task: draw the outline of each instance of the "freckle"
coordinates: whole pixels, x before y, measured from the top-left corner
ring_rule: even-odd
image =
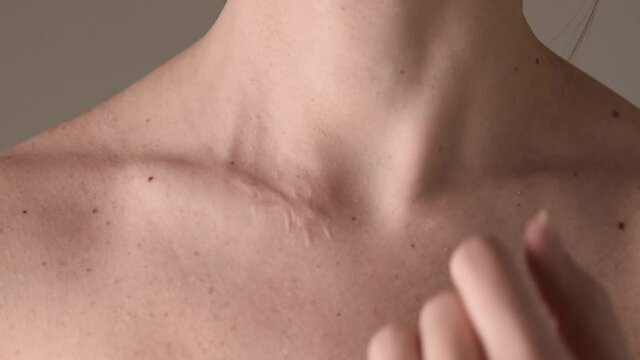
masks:
[[[404,75],[405,72],[404,69],[401,69],[400,72],[401,75]]]
[[[231,165],[234,166],[235,165],[235,161],[231,161]]]
[[[357,219],[357,217],[356,216],[352,216],[351,219],[352,221],[356,221]]]
[[[624,230],[626,228],[626,224],[624,222],[620,222],[618,223],[618,227],[620,230]]]
[[[523,205],[521,203],[517,203],[517,206],[520,207]]]
[[[45,261],[44,260],[41,264],[42,267],[47,267],[47,262]]]
[[[441,146],[439,148],[438,146],[438,151],[440,154],[443,150],[443,147]]]
[[[108,226],[112,223],[109,221],[107,221],[106,224]]]
[[[169,313],[168,315],[168,312],[165,312],[164,315],[165,318],[168,317]]]
[[[27,210],[23,210],[22,212],[23,214],[27,214]]]
[[[335,263],[336,265],[340,265],[341,264],[340,261],[336,261]]]
[[[98,213],[98,209],[97,208],[93,208],[95,209],[92,209],[92,213],[94,214]]]
[[[336,315],[339,317],[341,317],[341,313],[339,312],[338,311]]]
[[[410,246],[411,248],[415,248],[416,246],[413,242]]]
[[[93,270],[90,268],[86,268],[86,272],[90,272]]]
[[[397,274],[395,274],[394,277],[395,280],[398,280],[399,279],[399,275]]]
[[[197,256],[199,256],[199,251],[195,250],[197,251],[194,251],[194,255]]]
[[[614,117],[618,118],[620,115],[620,113],[616,110],[615,109],[612,113],[613,117]]]
[[[154,176],[150,176],[149,178],[148,176],[148,181],[151,182],[154,180]]]
[[[540,62],[539,58],[536,58],[535,62],[537,63],[535,64],[540,64]]]
[[[577,172],[573,172],[573,177],[575,178],[579,177],[579,173]]]
[[[214,289],[213,287],[209,287],[207,291],[209,295],[213,294],[214,290]]]
[[[147,122],[145,123],[149,123],[150,121],[151,120],[147,118],[145,121]]]

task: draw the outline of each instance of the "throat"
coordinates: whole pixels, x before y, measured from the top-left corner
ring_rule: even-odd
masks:
[[[521,54],[521,41],[531,42],[532,34],[523,16],[521,0],[490,0],[489,4],[470,0],[394,0],[386,1],[342,0],[313,1],[304,0],[260,1],[254,0],[229,0],[217,24],[212,28],[208,37],[218,55],[239,66],[234,73],[242,85],[275,98],[279,96],[290,98],[292,91],[302,96],[297,101],[313,102],[314,106],[337,112],[343,109],[346,114],[366,108],[387,112],[407,107],[407,102],[423,95],[426,86],[442,88],[442,84],[450,84],[454,81],[466,81],[471,72],[479,73],[496,72],[495,67],[510,64]]]
[[[549,76],[540,76],[553,72],[550,53],[534,36],[524,18],[521,1],[513,0],[489,0],[490,5],[476,1],[412,0],[373,1],[345,0],[312,1],[302,0],[262,1],[229,0],[216,24],[202,40],[198,66],[201,72],[196,85],[202,94],[198,107],[207,109],[218,118],[225,115],[215,137],[226,139],[224,161],[237,170],[278,189],[285,197],[300,198],[328,207],[365,208],[376,217],[388,216],[392,212],[401,218],[415,202],[438,193],[441,189],[481,174],[479,157],[495,153],[496,138],[491,135],[524,127],[518,121],[551,98],[559,98],[558,84]],[[211,128],[205,124],[195,123],[192,127]]]

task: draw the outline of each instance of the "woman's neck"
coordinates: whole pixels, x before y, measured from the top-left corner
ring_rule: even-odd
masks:
[[[325,0],[321,1],[301,0],[229,0],[219,23],[221,35],[228,38],[226,52],[242,65],[244,73],[255,82],[269,82],[270,93],[273,85],[296,86],[296,90],[329,108],[343,108],[350,103],[357,109],[368,108],[387,112],[394,103],[402,107],[417,93],[423,94],[425,85],[442,80],[449,84],[456,77],[466,78],[472,72],[479,73],[494,72],[498,66],[509,66],[509,72],[522,54],[522,40],[531,34],[522,13],[522,3],[518,0],[373,0]]]
[[[522,14],[522,4],[517,0],[378,0],[374,1],[354,0],[229,0],[218,20],[201,42],[203,56],[199,56],[197,88],[203,103],[196,105],[201,109],[209,108],[212,117],[226,117],[217,123],[214,137],[228,139],[228,161],[252,171],[254,176],[272,184],[290,181],[293,194],[315,193],[316,202],[366,207],[379,214],[403,214],[416,199],[439,191],[465,174],[478,173],[474,167],[484,162],[479,157],[510,151],[501,145],[514,141],[494,138],[494,133],[502,136],[509,131],[520,131],[527,125],[523,120],[543,105],[549,107],[560,97],[562,88],[552,73],[552,58],[533,35]],[[197,123],[193,127],[208,128],[211,124]],[[209,117],[189,121],[206,122]]]

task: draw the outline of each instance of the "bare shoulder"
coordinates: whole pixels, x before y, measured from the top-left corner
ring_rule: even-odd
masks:
[[[89,235],[96,224],[92,220],[98,207],[115,187],[114,182],[108,179],[117,176],[116,163],[103,160],[104,164],[98,164],[94,158],[81,154],[32,151],[26,152],[10,151],[0,155],[0,245],[3,249],[0,253],[0,272],[3,276],[9,274],[23,276],[34,273],[33,269],[46,267],[49,262],[43,259],[53,252],[62,257],[65,251],[71,251],[76,244],[64,242],[74,237]]]

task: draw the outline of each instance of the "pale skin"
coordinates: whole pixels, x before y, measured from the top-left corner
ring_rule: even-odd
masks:
[[[429,352],[457,350],[459,341],[473,354],[496,348],[490,344],[514,342],[513,352],[553,349],[576,350],[562,336],[551,337],[528,307],[556,304],[518,286],[530,282],[522,254],[537,254],[536,242],[522,242],[524,226],[540,208],[548,208],[568,254],[607,293],[623,334],[610,337],[614,315],[600,310],[597,324],[578,314],[593,330],[577,340],[606,349],[625,342],[633,355],[640,354],[640,249],[637,205],[640,200],[640,109],[548,50],[530,31],[518,0],[272,0],[230,0],[213,27],[193,45],[107,101],[0,154],[0,359],[44,359],[350,360],[366,358],[377,330],[390,323],[407,324]],[[523,276],[486,282],[491,275],[474,264],[476,251],[463,240],[473,234],[490,235]],[[477,301],[493,304],[494,314],[521,332],[491,335],[494,322],[477,317]],[[499,288],[526,301],[494,309],[510,297],[484,298],[484,287]],[[512,265],[495,260],[496,269]],[[570,293],[557,303],[574,301]],[[417,332],[417,321],[428,329]]]
[[[606,290],[574,261],[564,248],[558,234],[550,230],[547,212],[543,211],[528,223],[523,235],[528,271],[521,273],[508,253],[494,239],[478,236],[466,240],[454,253],[450,263],[450,271],[456,290],[442,292],[427,301],[420,311],[417,328],[391,323],[379,331],[371,340],[368,347],[368,360],[410,360],[433,359],[443,360],[540,359],[558,360],[579,359],[599,359],[628,360],[632,359]],[[522,284],[535,282],[538,292]]]

